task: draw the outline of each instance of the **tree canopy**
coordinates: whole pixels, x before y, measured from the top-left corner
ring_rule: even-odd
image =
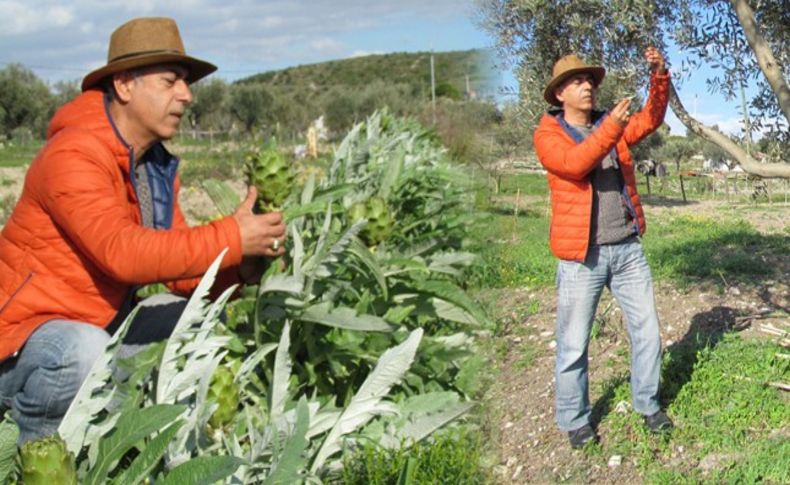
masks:
[[[693,74],[695,69],[705,62],[720,73],[707,80],[710,92],[721,94],[727,101],[740,102],[748,130],[763,130],[769,140],[775,140],[772,162],[787,162],[789,136],[787,126],[790,116],[790,92],[787,81],[790,56],[790,5],[787,0],[603,0],[477,0],[481,25],[495,35],[499,50],[517,65],[521,96],[526,116],[534,121],[545,108],[540,92],[550,76],[553,64],[559,57],[575,51],[590,61],[606,65],[608,81],[630,91],[647,83],[648,71],[641,54],[651,44],[665,52],[670,40],[687,53],[687,57],[671,67],[676,80]],[[680,120],[694,133],[718,145],[741,164],[746,171],[763,176],[790,177],[790,163],[761,164],[755,161],[748,149],[748,132],[734,140],[694,119],[680,102],[673,85],[671,107]],[[743,88],[752,81],[760,88],[755,96],[746,101]]]

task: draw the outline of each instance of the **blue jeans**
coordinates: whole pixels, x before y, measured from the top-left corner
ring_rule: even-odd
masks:
[[[559,262],[557,274],[558,298],[556,330],[557,347],[556,356],[556,418],[561,431],[571,431],[590,423],[591,409],[589,399],[588,368],[588,346],[596,309],[604,286],[609,288],[624,312],[631,342],[631,385],[633,408],[646,416],[659,410],[659,384],[661,349],[658,318],[655,305],[651,273],[640,243],[635,236],[621,243],[590,247],[586,261],[582,263],[563,260]]]
[[[70,404],[97,358],[102,354],[111,336],[103,329],[83,322],[61,320],[50,320],[35,330],[17,356],[0,362],[0,407],[10,408],[12,416],[20,428],[19,444],[55,433]],[[153,296],[140,303],[141,307],[118,352],[119,358],[128,358],[145,348],[148,344],[165,339],[170,335],[186,303],[185,299],[172,295],[163,294]]]

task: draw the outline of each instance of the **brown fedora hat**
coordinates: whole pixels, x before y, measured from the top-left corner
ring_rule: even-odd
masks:
[[[544,98],[549,104],[562,107],[562,103],[555,97],[554,90],[566,79],[570,76],[579,73],[587,73],[591,74],[595,82],[596,86],[600,85],[605,75],[605,71],[604,67],[588,65],[581,60],[576,54],[570,54],[559,59],[555,64],[553,68],[553,76],[544,90]]]
[[[116,29],[111,35],[106,65],[88,74],[82,81],[82,92],[95,86],[102,80],[110,75],[127,70],[163,63],[177,63],[186,66],[188,70],[187,82],[192,83],[208,75],[218,69],[215,65],[186,55],[176,22],[172,18],[158,17],[144,17],[131,20]]]

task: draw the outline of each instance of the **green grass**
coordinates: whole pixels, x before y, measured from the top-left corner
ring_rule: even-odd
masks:
[[[6,141],[0,149],[0,167],[19,167],[27,165],[31,162],[43,145],[43,141],[35,140],[23,142],[16,141],[10,142]]]
[[[648,234],[642,241],[654,275],[660,279],[670,280],[682,286],[705,281],[729,285],[735,282],[754,283],[775,272],[771,261],[790,254],[790,237],[783,235],[768,235],[759,233],[745,221],[731,220],[715,220],[708,217],[688,215],[649,222]]]
[[[355,451],[347,453],[344,458],[344,466],[341,479],[334,483],[341,483],[347,485],[386,485],[399,483],[420,484],[479,484],[490,483],[491,479],[482,463],[485,459],[482,433],[461,427],[438,434],[426,441],[418,443],[410,448],[403,447],[397,450],[386,450],[372,442]]]
[[[668,414],[675,420],[676,428],[670,435],[654,436],[645,430],[640,416],[633,412],[616,413],[611,410],[612,404],[620,401],[630,402],[630,386],[626,376],[620,375],[603,384],[603,395],[596,401],[594,416],[601,420],[601,428],[608,430],[601,443],[586,451],[592,464],[605,466],[609,457],[618,453],[625,460],[635,460],[647,483],[753,483],[757,481],[772,483],[790,483],[790,445],[786,435],[790,421],[790,409],[782,392],[764,383],[776,381],[787,381],[790,376],[790,362],[774,357],[781,348],[772,344],[745,340],[730,332],[700,342],[698,334],[690,335],[682,342],[668,349],[663,362],[662,379],[665,388],[662,396],[667,404]],[[719,456],[720,465],[707,472],[697,466],[704,458]]]
[[[501,195],[515,195],[518,191],[522,195],[530,195],[534,196],[539,195],[545,196],[548,192],[548,184],[545,175],[537,174],[518,174],[516,175],[501,175],[499,179]]]
[[[672,282],[683,287],[703,281],[728,286],[737,283],[754,284],[773,274],[777,278],[775,262],[790,252],[790,231],[765,234],[759,232],[743,219],[743,213],[722,210],[722,218],[717,218],[693,215],[672,216],[665,218],[649,218],[648,231],[642,241],[655,278]],[[478,269],[473,280],[477,286],[493,288],[529,286],[547,287],[554,283],[556,260],[550,251],[548,243],[549,223],[545,203],[541,202],[515,217],[511,205],[486,206],[488,223],[484,229],[487,243],[480,249],[482,264]],[[500,187],[500,195],[513,195],[519,188],[522,194],[545,196],[547,192],[545,177],[538,174],[503,176]],[[781,213],[786,207],[763,206],[760,210]]]
[[[491,212],[488,217],[490,223],[485,226],[487,244],[480,249],[482,263],[473,276],[474,284],[482,287],[495,288],[528,286],[533,287],[544,287],[554,283],[556,260],[550,251],[548,241],[548,220],[543,212],[528,211],[516,217]]]

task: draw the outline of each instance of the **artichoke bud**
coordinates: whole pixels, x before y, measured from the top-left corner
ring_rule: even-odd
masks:
[[[231,366],[221,365],[216,370],[212,377],[212,380],[208,390],[208,399],[218,404],[218,408],[214,412],[209,420],[209,424],[214,428],[219,428],[231,423],[237,412],[240,400],[239,395],[239,389],[234,381],[235,377],[235,373]]]
[[[254,152],[247,157],[248,182],[256,187],[258,194],[258,208],[265,212],[280,209],[293,186],[296,176],[288,159],[279,150],[275,142],[271,141],[264,146],[263,150]]]
[[[74,455],[68,451],[65,443],[57,434],[25,443],[22,447],[20,453],[22,465],[22,482],[28,485],[50,485],[57,484],[74,485],[78,484]]]
[[[367,223],[360,233],[360,237],[370,246],[374,246],[386,240],[389,236],[392,230],[393,220],[388,206],[385,200],[379,197],[372,197],[365,202],[354,204],[349,210],[349,217],[353,224],[363,219],[367,219]]]

